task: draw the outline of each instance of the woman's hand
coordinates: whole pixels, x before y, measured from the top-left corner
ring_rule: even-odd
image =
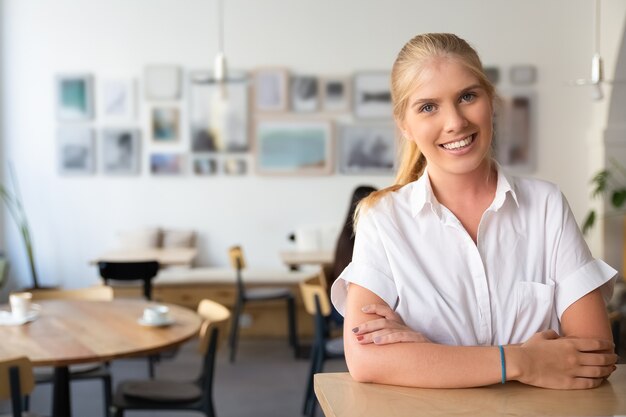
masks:
[[[611,353],[614,347],[613,343],[607,340],[560,337],[554,330],[547,330],[536,334],[519,347],[505,347],[505,355],[511,354],[512,368],[519,366],[519,376],[514,378],[526,384],[547,388],[560,389],[584,389],[598,387],[616,368],[617,355]]]
[[[376,304],[370,304],[361,308],[363,312],[374,316],[372,320],[365,322],[354,328],[352,330],[360,344],[367,344],[374,343],[378,345],[407,342],[418,342],[416,343],[431,342],[425,336],[418,332],[414,331],[405,325],[401,317],[386,305]]]

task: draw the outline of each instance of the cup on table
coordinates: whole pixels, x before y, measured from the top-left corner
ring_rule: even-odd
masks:
[[[18,319],[25,319],[31,310],[32,298],[32,294],[28,292],[22,292],[20,293],[15,293],[10,295],[9,300],[12,315]]]
[[[164,305],[154,305],[144,309],[142,318],[144,322],[149,323],[163,323],[169,319],[169,308]]]

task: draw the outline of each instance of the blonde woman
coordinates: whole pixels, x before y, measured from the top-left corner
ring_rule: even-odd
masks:
[[[539,180],[509,177],[491,158],[495,90],[485,75],[478,54],[463,40],[452,34],[432,34],[417,35],[402,48],[393,66],[391,80],[394,117],[404,137],[403,153],[395,185],[370,195],[359,207],[353,260],[332,287],[332,302],[345,318],[345,351],[350,374],[358,381],[434,388],[473,387],[515,380],[535,386],[562,389],[584,389],[598,386],[615,368],[616,357],[604,303],[611,294],[616,271],[600,260],[593,259],[563,195],[555,185]]]

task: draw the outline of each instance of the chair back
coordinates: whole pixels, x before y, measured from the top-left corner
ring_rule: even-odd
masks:
[[[132,262],[116,262],[100,261],[98,265],[100,275],[106,285],[110,280],[125,281],[135,281],[139,280],[143,281],[143,295],[148,300],[152,300],[152,280],[157,275],[159,268],[159,263],[156,261]]]
[[[221,336],[224,335],[231,315],[229,310],[225,306],[208,299],[203,299],[199,304],[197,311],[204,320],[201,326],[199,335],[200,339],[199,347],[199,351],[203,356],[203,371],[200,377],[200,386],[202,387],[204,399],[204,406],[211,408],[213,403],[212,399],[215,364],[215,358]]]
[[[0,400],[11,399],[12,411],[14,417],[22,416],[22,406],[23,400],[22,396],[31,393],[34,387],[34,379],[30,360],[26,357],[19,357],[6,360],[0,361]]]
[[[299,283],[302,298],[306,311],[310,314],[314,316],[319,312],[324,317],[331,315],[331,308],[330,301],[324,287],[320,282],[320,277],[314,277]],[[319,304],[319,310],[316,304],[316,296]]]
[[[32,294],[32,300],[64,299],[71,300],[111,301],[114,299],[114,292],[112,288],[108,286],[100,285],[99,286],[95,286],[77,289],[60,290],[52,289],[33,289],[28,291]]]
[[[245,293],[245,288],[243,283],[242,270],[246,268],[246,264],[241,246],[237,245],[229,248],[229,256],[232,266],[236,272],[237,285],[238,289],[238,297],[242,297]]]

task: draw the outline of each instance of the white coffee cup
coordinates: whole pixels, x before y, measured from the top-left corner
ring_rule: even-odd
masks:
[[[31,306],[32,294],[28,292],[22,292],[20,293],[15,293],[10,295],[9,300],[10,305],[12,314],[15,318],[20,319],[25,319],[31,310]]]
[[[154,305],[156,306],[151,306],[144,309],[142,318],[144,322],[149,323],[161,323],[166,322],[169,318],[169,308],[164,305]]]

